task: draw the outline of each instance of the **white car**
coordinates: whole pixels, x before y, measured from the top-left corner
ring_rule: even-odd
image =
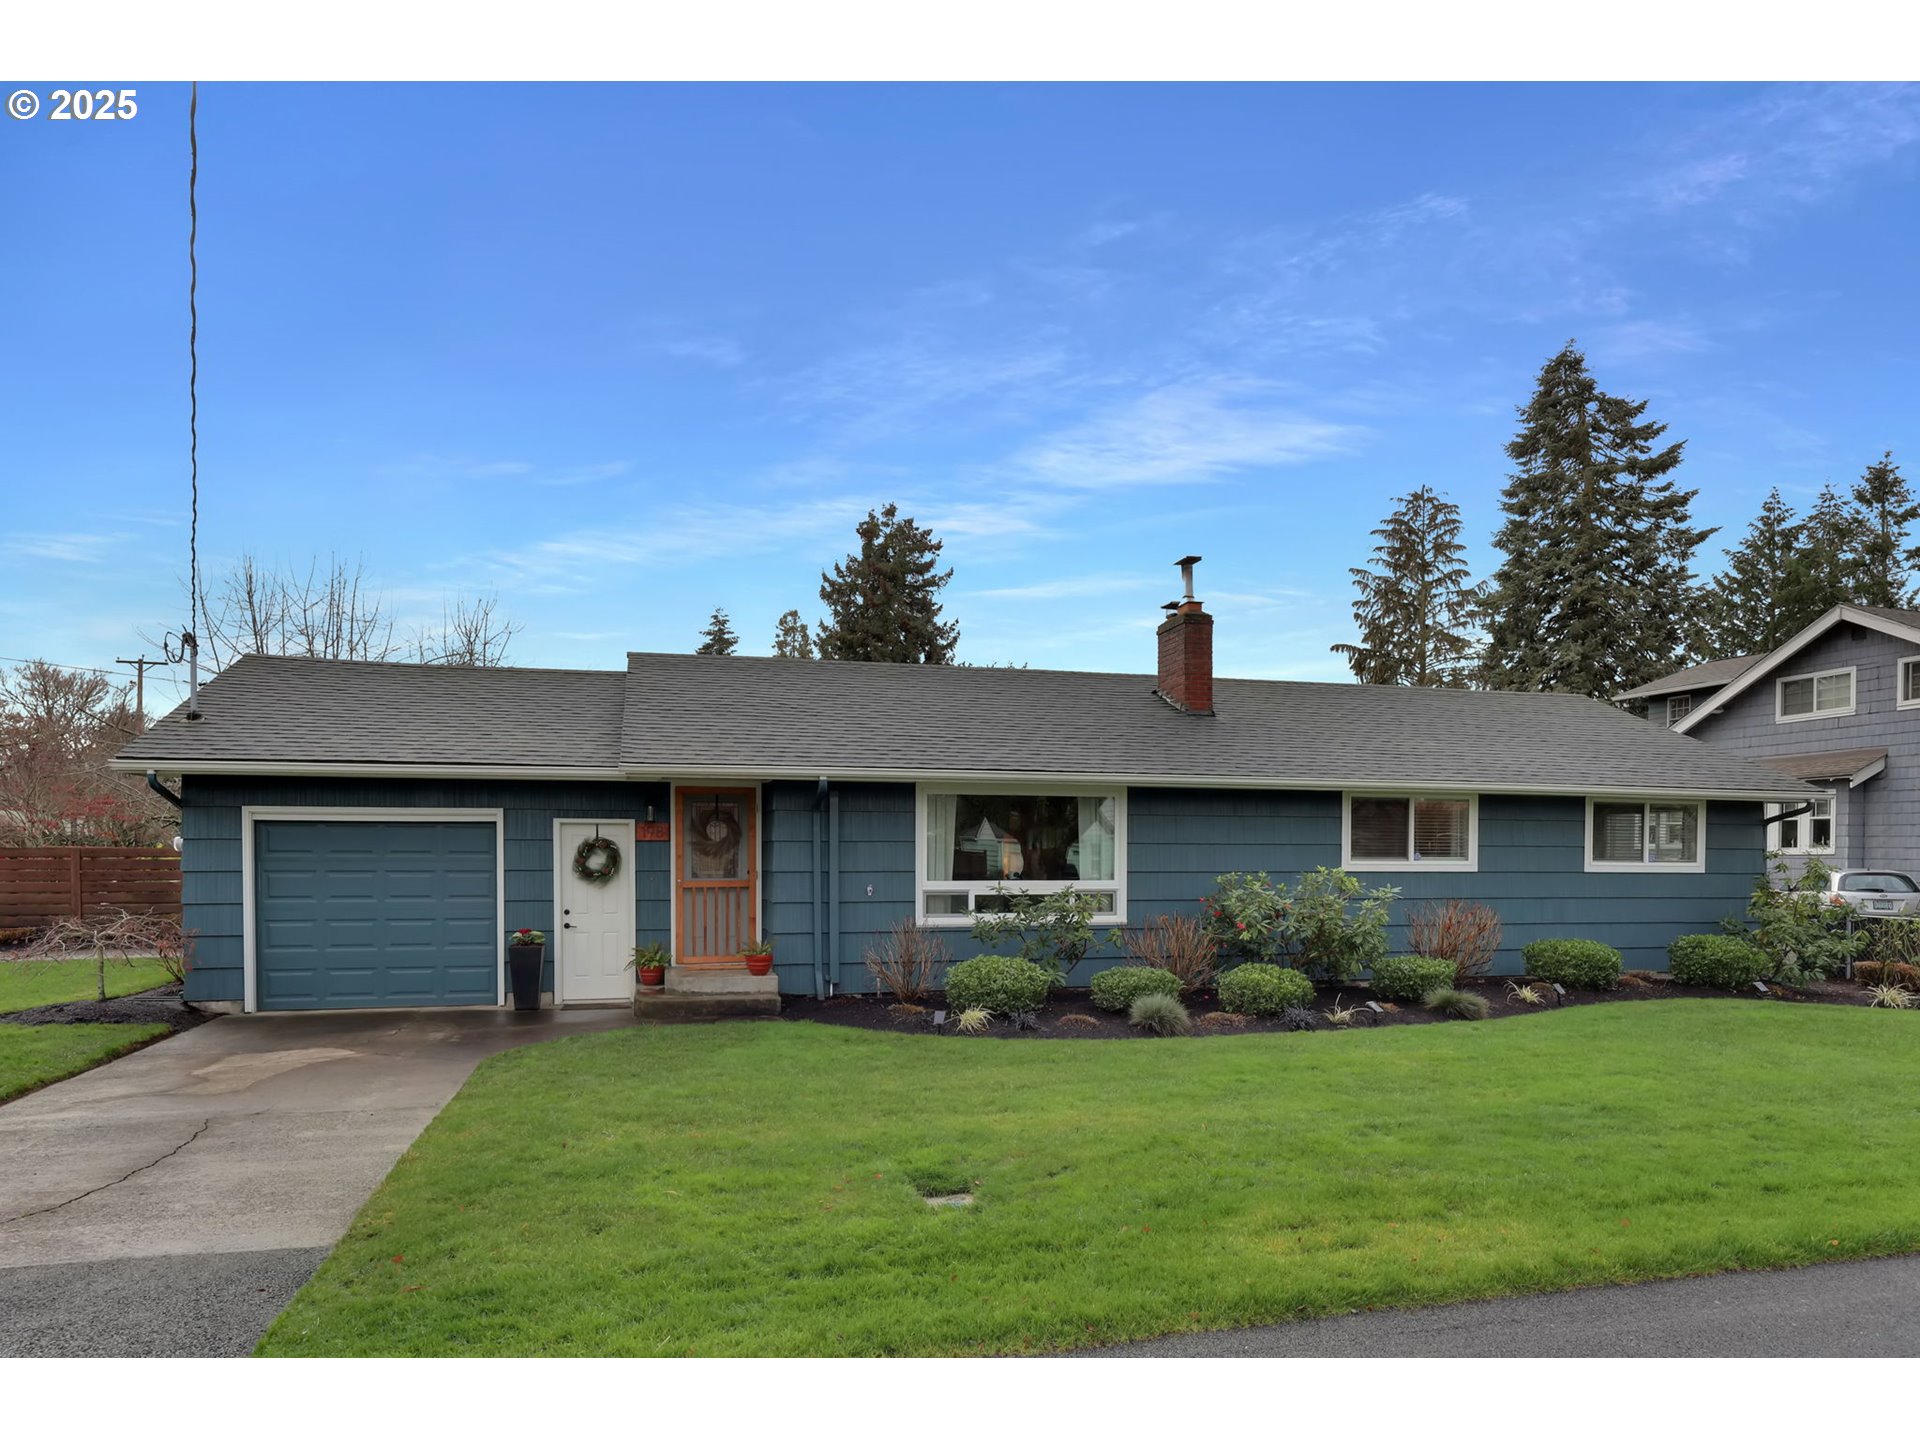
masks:
[[[1903,916],[1920,914],[1920,886],[1910,874],[1887,870],[1836,870],[1828,877],[1824,889],[1830,904],[1849,907],[1864,916]]]

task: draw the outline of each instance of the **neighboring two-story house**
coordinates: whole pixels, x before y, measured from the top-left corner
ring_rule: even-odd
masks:
[[[1816,857],[1834,868],[1875,868],[1920,872],[1920,611],[1844,605],[1836,606],[1770,654],[1717,661],[1682,671],[1623,694],[1619,700],[1646,700],[1649,720],[1768,765],[1784,775],[1814,784],[1827,792],[1807,810],[1804,803],[1769,806],[1768,844],[1790,859]]]

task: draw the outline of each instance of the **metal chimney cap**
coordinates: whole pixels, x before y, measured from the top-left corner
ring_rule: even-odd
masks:
[[[1189,555],[1182,558],[1173,563],[1178,567],[1184,567],[1200,563],[1203,557],[1196,555]]]

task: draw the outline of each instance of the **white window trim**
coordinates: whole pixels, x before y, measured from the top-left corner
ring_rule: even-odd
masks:
[[[1776,681],[1776,723],[1797,723],[1811,720],[1840,718],[1855,714],[1858,706],[1857,667],[1847,666],[1780,677]],[[1795,681],[1809,680],[1814,683],[1815,697],[1817,702],[1819,680],[1842,674],[1849,676],[1849,704],[1843,709],[1816,710],[1804,715],[1787,716],[1783,712],[1784,685]]]
[[[1586,873],[1679,874],[1705,873],[1708,848],[1707,808],[1705,800],[1686,797],[1654,798],[1631,795],[1589,795],[1585,804],[1583,851]],[[1596,803],[1621,804],[1639,804],[1644,811],[1654,807],[1689,806],[1697,813],[1697,846],[1695,862],[1641,861],[1601,861],[1594,857],[1593,811]]]
[[[1837,847],[1833,840],[1834,822],[1837,818],[1834,810],[1835,792],[1828,791],[1815,799],[1825,799],[1829,805],[1830,844],[1822,848],[1809,845],[1769,847],[1778,850],[1780,854],[1803,856],[1826,856],[1835,854]],[[1799,802],[1777,802],[1766,805],[1766,824],[1770,828],[1780,821],[1779,811],[1798,808]],[[1801,825],[1802,834],[1811,834],[1811,821],[1815,818],[1810,811],[1789,818]]]
[[[1898,663],[1896,682],[1896,708],[1904,710],[1911,709],[1920,709],[1920,698],[1910,700],[1903,698],[1907,689],[1906,678],[1909,670],[1920,666],[1920,656],[1903,657]]]
[[[1478,795],[1400,790],[1343,791],[1341,843],[1342,868],[1351,872],[1398,872],[1417,873],[1438,872],[1469,873],[1478,872]],[[1412,850],[1413,803],[1421,800],[1444,801],[1466,800],[1468,805],[1467,857],[1463,860],[1450,858],[1433,860],[1357,859],[1352,856],[1352,801],[1357,798],[1403,799],[1409,802],[1409,854]]]
[[[1002,889],[1009,893],[1037,894],[1057,893],[1064,890],[1114,892],[1114,909],[1094,915],[1095,925],[1123,926],[1127,923],[1128,827],[1128,789],[1107,784],[1090,784],[1076,788],[1069,782],[1055,779],[1022,784],[1006,783],[985,784],[966,781],[923,781],[916,784],[914,817],[915,833],[915,913],[919,923],[928,927],[963,929],[972,927],[975,915],[929,915],[925,904],[928,891],[968,894],[970,910],[973,896]],[[930,881],[927,877],[927,825],[926,798],[929,793],[1032,795],[1107,795],[1115,799],[1115,877],[1111,882],[1098,880],[1007,882]]]
[[[504,811],[500,809],[452,809],[417,807],[337,807],[242,805],[241,812],[242,915],[243,945],[243,1009],[247,1014],[258,1010],[256,916],[255,821],[413,822],[418,823],[449,822],[491,823],[494,828],[496,904],[496,1006],[505,1006],[507,948],[505,867],[504,862]],[[435,1007],[460,1009],[487,1007]]]
[[[1684,719],[1692,712],[1695,697],[1690,693],[1665,697],[1665,726],[1671,728]],[[1687,706],[1676,715],[1673,707],[1682,700]]]

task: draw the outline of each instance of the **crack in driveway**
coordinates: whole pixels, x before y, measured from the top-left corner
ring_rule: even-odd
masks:
[[[213,1117],[208,1117],[184,1140],[170,1150],[150,1161],[138,1166],[115,1179],[101,1184],[54,1204],[37,1208],[0,1220],[0,1226],[9,1225],[28,1218],[54,1212],[118,1185],[178,1154],[200,1137],[210,1127]]]

